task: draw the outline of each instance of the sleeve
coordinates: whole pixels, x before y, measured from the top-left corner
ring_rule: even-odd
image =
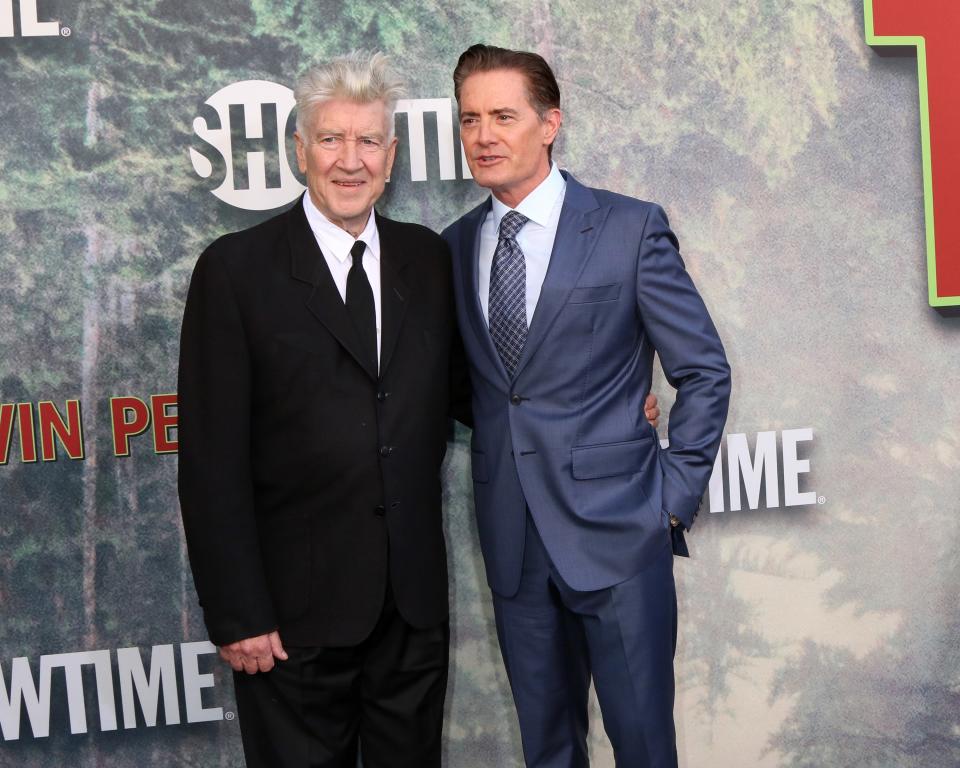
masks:
[[[669,416],[669,447],[661,452],[660,460],[663,477],[662,503],[664,513],[675,515],[686,529],[691,527],[715,461],[727,414],[731,385],[730,370],[720,338],[703,302],[684,266],[675,236],[661,207],[653,205],[643,228],[638,258],[637,302],[646,333],[658,355],[667,380],[678,392]]]
[[[254,504],[251,464],[251,372],[250,354],[238,300],[217,242],[201,255],[190,283],[182,325],[178,381],[178,492],[191,569],[211,641],[221,645],[273,631],[277,625],[262,566]]]
[[[453,321],[454,326],[451,345],[450,364],[450,417],[469,428],[473,428],[472,405],[472,393],[468,365],[462,340],[455,317]]]

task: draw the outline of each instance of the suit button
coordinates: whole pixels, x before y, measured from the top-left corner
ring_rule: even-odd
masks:
[[[516,405],[520,405],[522,401],[522,397],[518,394],[513,394],[510,398],[511,404]]]
[[[389,392],[379,391],[377,394],[377,399],[379,402],[383,402],[386,400],[390,393]]]
[[[385,509],[384,505],[377,505],[374,509],[374,514],[381,517],[385,515]]]
[[[379,452],[382,457],[386,457],[393,452],[393,447],[389,446],[382,446],[379,451]]]

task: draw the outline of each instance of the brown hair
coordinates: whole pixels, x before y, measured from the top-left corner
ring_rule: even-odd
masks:
[[[543,57],[533,52],[519,51],[481,44],[475,44],[461,54],[453,74],[455,96],[459,105],[462,85],[469,76],[477,73],[498,70],[511,70],[520,72],[525,77],[528,102],[542,119],[548,110],[560,107],[560,91],[555,75]],[[552,157],[553,143],[548,148],[548,157]]]

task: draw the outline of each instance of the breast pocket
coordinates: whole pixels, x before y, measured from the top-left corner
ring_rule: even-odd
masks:
[[[570,297],[568,301],[569,304],[590,304],[604,302],[610,302],[618,300],[621,288],[621,283],[610,284],[597,286],[583,286],[575,288],[571,291]]]

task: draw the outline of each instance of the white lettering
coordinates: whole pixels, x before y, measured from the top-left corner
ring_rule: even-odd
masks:
[[[60,36],[60,25],[58,21],[38,21],[37,0],[20,0],[20,15],[21,37]],[[12,0],[0,0],[0,37],[14,37],[14,12]]]
[[[799,475],[810,472],[810,463],[808,459],[798,460],[797,455],[797,443],[813,440],[813,432],[811,428],[785,430],[782,434],[784,474],[785,506],[795,506],[813,504],[817,501],[817,495],[815,491],[799,492]]]
[[[9,692],[4,681],[2,668],[0,668],[0,728],[5,741],[19,740],[20,730],[21,704],[25,705],[34,738],[47,737],[49,732],[50,692],[50,666],[41,662],[39,685],[35,685],[28,660],[25,656],[12,659]]]
[[[45,665],[50,668],[63,667],[65,675],[71,734],[87,733],[87,724],[81,667],[93,663],[95,670],[100,726],[103,731],[117,730],[117,726],[110,654],[108,650],[99,650],[41,656],[41,680]]]
[[[212,193],[228,205],[248,210],[271,210],[290,203],[306,189],[294,176],[287,157],[285,140],[287,120],[295,105],[292,89],[269,81],[249,80],[230,84],[218,91],[206,101],[216,112],[220,119],[220,128],[211,129],[204,118],[196,117],[193,124],[195,134],[219,153],[225,165],[226,172],[223,182]],[[231,130],[231,106],[242,110],[244,125],[244,137],[239,147],[234,148]],[[206,179],[214,172],[209,160],[191,147],[190,156],[195,173]],[[276,172],[279,183],[268,187],[266,157],[268,148],[276,151]],[[246,179],[241,188],[237,188],[234,149],[245,150],[236,154],[243,159]],[[263,122],[263,109],[267,109],[272,124],[268,143]]]
[[[766,478],[766,503],[767,509],[779,507],[779,490],[776,433],[772,431],[757,433],[755,459],[751,461],[746,435],[742,434],[730,434],[727,439],[728,461],[728,478],[730,497],[730,510],[735,511],[741,510],[740,481],[742,476],[747,495],[749,508],[758,509],[761,481]]]
[[[147,678],[139,648],[134,647],[117,649],[117,669],[119,680],[124,729],[136,728],[134,690],[147,727],[156,726],[160,691],[162,686],[165,721],[167,725],[180,724],[174,651],[173,644],[152,646],[149,681]]]
[[[428,178],[427,174],[424,114],[428,112],[436,113],[438,153],[441,180],[456,179],[452,109],[451,98],[436,98],[434,99],[406,99],[397,101],[396,114],[407,113],[411,181],[424,181]]]
[[[42,22],[38,21],[38,17],[37,4],[36,0],[20,0],[20,12],[22,36],[26,37],[47,36],[59,36],[60,32],[60,24],[56,21],[46,21]]]
[[[14,37],[14,15],[13,11],[12,0],[0,0],[0,37]]]
[[[39,680],[35,682],[28,658],[20,657],[11,660],[9,679],[0,664],[0,732],[6,742],[20,739],[21,717],[25,708],[34,738],[48,737],[50,732],[51,692],[52,670],[63,668],[70,730],[72,734],[88,733],[83,667],[93,664],[97,694],[100,731],[112,731],[118,728],[111,650],[42,655],[39,660]],[[122,648],[115,652],[123,716],[124,728],[137,728],[136,703],[140,706],[146,727],[157,725],[160,694],[163,698],[165,725],[176,725],[181,723],[178,694],[177,671],[173,645],[157,645],[152,648],[148,676],[139,648]],[[198,723],[223,720],[223,707],[203,707],[201,690],[214,686],[214,674],[200,674],[198,660],[199,655],[215,653],[217,649],[209,642],[181,643],[181,678],[188,723]]]
[[[708,487],[710,512],[739,511],[743,505],[741,497],[741,478],[746,494],[746,508],[759,509],[761,485],[765,487],[765,508],[774,509],[781,506],[781,477],[784,490],[782,506],[788,507],[814,504],[818,501],[816,491],[799,492],[799,475],[810,472],[810,461],[797,459],[797,442],[813,440],[812,428],[785,430],[780,433],[769,431],[756,433],[755,448],[751,453],[747,434],[731,433],[726,436],[726,450],[721,445],[709,479]],[[724,493],[725,480],[729,490],[729,506],[725,506]],[[782,454],[782,468],[777,453],[778,436]],[[727,465],[725,474],[723,466],[725,460]]]
[[[708,485],[708,489],[710,508],[710,513],[718,513],[724,511],[724,503],[722,464],[722,451],[718,449],[718,453],[710,477]]]
[[[223,719],[223,707],[204,708],[202,704],[201,689],[214,686],[214,677],[211,673],[199,674],[198,655],[216,653],[216,648],[211,642],[203,642],[185,643],[181,645],[181,659],[184,695],[187,719],[187,723],[209,722]]]

